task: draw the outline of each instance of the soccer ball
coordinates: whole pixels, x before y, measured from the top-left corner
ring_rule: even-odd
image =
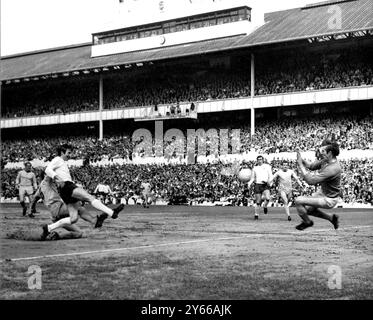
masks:
[[[239,173],[238,174],[238,179],[242,182],[247,182],[251,179],[251,175],[252,173],[251,169],[245,168],[246,169],[241,169]]]

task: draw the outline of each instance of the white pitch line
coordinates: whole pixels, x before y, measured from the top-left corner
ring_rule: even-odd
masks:
[[[192,240],[188,241],[174,242],[158,244],[133,247],[118,248],[112,249],[97,250],[93,251],[79,252],[60,254],[49,255],[20,258],[8,259],[2,261],[16,261],[29,260],[45,258],[62,257],[78,255],[90,254],[101,253],[114,252],[130,250],[139,249],[150,248],[179,245],[186,244],[206,242],[213,241],[232,240],[245,238],[252,237],[265,236],[262,234],[251,234],[246,236],[236,237],[227,237],[223,238]]]
[[[22,261],[40,259],[47,258],[64,257],[81,255],[92,254],[99,254],[113,252],[125,251],[138,249],[155,248],[159,247],[180,245],[187,244],[208,242],[215,241],[232,240],[236,240],[255,237],[276,236],[288,236],[289,234],[294,235],[296,234],[301,236],[312,235],[312,233],[308,232],[302,233],[298,231],[293,231],[288,233],[262,233],[250,234],[234,237],[228,237],[208,239],[191,240],[187,241],[165,243],[132,247],[119,248],[99,250],[81,252],[77,252],[58,254],[17,258],[2,259],[1,262],[8,261]],[[338,229],[343,230],[354,228],[369,228],[373,227],[373,226],[353,226],[349,227]],[[313,232],[317,232],[330,231],[330,229],[314,229]]]

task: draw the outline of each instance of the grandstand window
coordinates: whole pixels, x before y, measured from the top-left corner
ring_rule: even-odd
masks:
[[[200,28],[204,26],[204,22],[202,21],[192,21],[190,24],[190,29],[195,29]]]
[[[162,30],[163,29],[156,29],[151,31],[151,36],[155,36],[160,35],[163,33]]]
[[[176,32],[188,30],[189,28],[188,20],[186,19],[184,20],[179,20],[176,24]]]
[[[93,35],[93,44],[99,44],[108,43],[116,41],[130,40],[140,38],[144,38],[163,34],[183,31],[191,29],[194,29],[212,26],[219,24],[224,24],[238,21],[247,20],[251,21],[251,9],[247,7],[243,7],[239,8],[234,8],[220,11],[201,14],[187,18],[181,18],[161,23],[155,23],[141,26],[132,27],[120,30],[115,33],[111,32],[106,32],[100,35]]]
[[[213,18],[208,20],[209,24],[209,26],[213,26],[216,25],[216,18]]]
[[[176,30],[176,21],[171,21],[173,22],[168,22],[163,24],[163,31],[164,33],[168,33],[175,32]]]
[[[103,39],[103,43],[108,43],[115,42],[115,37],[106,37]]]
[[[229,12],[225,12],[217,14],[217,24],[222,24],[231,22],[230,21],[230,16]]]
[[[131,40],[131,39],[135,39],[139,38],[139,34],[137,32],[135,33],[130,34],[126,37]]]

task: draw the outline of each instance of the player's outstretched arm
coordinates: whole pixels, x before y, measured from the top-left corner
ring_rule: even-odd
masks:
[[[328,167],[325,168],[316,173],[308,173],[306,169],[303,166],[302,173],[303,177],[306,182],[310,185],[315,185],[320,183],[336,175],[337,173],[336,169]]]
[[[273,185],[274,181],[276,181],[278,177],[278,172],[277,172],[269,179],[268,183],[270,187]]]
[[[62,165],[63,160],[60,158],[56,157],[48,164],[45,170],[46,175],[53,179],[57,184],[60,184],[64,182],[57,174],[55,171],[58,168]]]
[[[20,184],[21,175],[21,171],[19,171],[17,176],[16,179],[16,187],[19,188]]]
[[[57,174],[56,174],[55,170],[60,166],[60,162],[58,158],[54,158],[47,166],[45,170],[46,175],[53,179],[54,179]]]
[[[304,167],[310,170],[316,170],[320,169],[321,165],[322,162],[319,160],[312,161],[308,160],[302,158],[300,151],[298,149],[297,154],[297,159],[298,165],[300,161],[301,161]]]
[[[292,176],[297,183],[302,189],[303,185],[303,184],[300,179],[294,171],[292,171]]]
[[[33,174],[32,179],[34,191],[35,193],[38,188],[37,183],[36,176],[37,175]]]

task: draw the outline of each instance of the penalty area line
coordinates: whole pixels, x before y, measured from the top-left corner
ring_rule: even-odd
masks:
[[[12,258],[4,259],[1,261],[22,261],[49,258],[64,257],[82,255],[102,254],[105,253],[116,252],[132,250],[140,249],[155,248],[169,246],[175,246],[187,244],[199,243],[215,241],[233,240],[254,237],[262,237],[266,234],[251,234],[247,235],[238,237],[228,237],[208,239],[191,240],[187,241],[174,242],[155,244],[151,245],[147,245],[132,247],[116,248],[90,251],[80,252],[74,252],[68,253],[47,255],[18,258]]]
[[[88,251],[57,254],[36,256],[16,258],[8,258],[0,260],[2,262],[36,260],[36,259],[53,258],[86,255],[102,254],[106,253],[126,251],[140,249],[156,248],[170,246],[174,246],[208,242],[220,241],[229,240],[237,240],[249,238],[259,238],[268,236],[272,235],[277,236],[285,235],[284,236],[297,234],[301,236],[312,235],[312,232],[294,231],[286,234],[276,233],[262,233],[248,234],[240,236],[230,237],[215,238],[172,242],[140,246],[119,248],[108,249]],[[355,228],[369,228],[373,226],[351,226],[339,229],[340,230]],[[329,229],[314,229],[313,232],[321,232],[330,231]]]

